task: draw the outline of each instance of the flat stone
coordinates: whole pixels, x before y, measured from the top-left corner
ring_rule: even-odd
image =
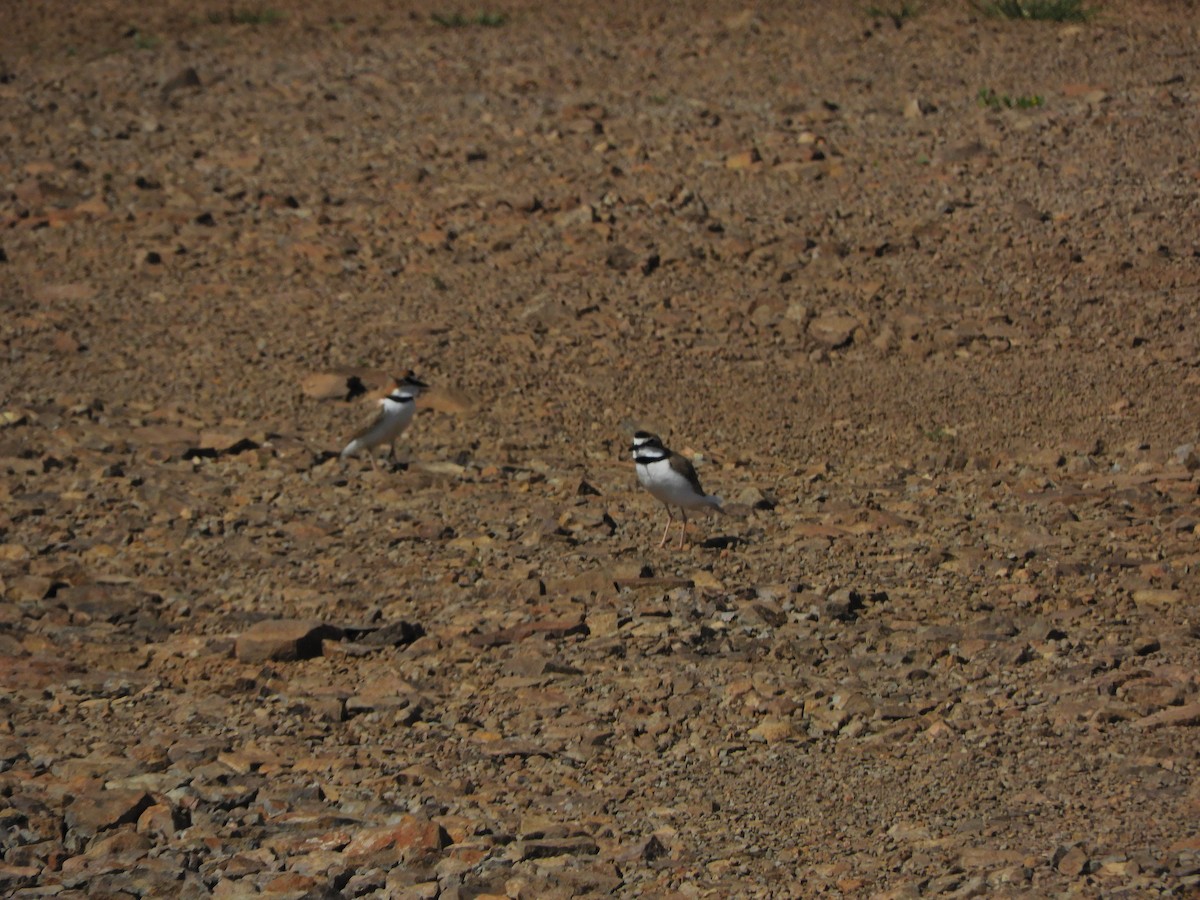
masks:
[[[247,747],[236,750],[219,752],[217,756],[217,761],[225,765],[238,774],[246,774],[256,770],[265,765],[278,765],[280,759],[277,755],[251,747]]]
[[[359,642],[365,645],[374,647],[391,646],[399,647],[411,644],[425,634],[424,628],[419,624],[401,620],[391,622],[364,635]]]
[[[238,660],[249,663],[258,663],[272,660],[283,661],[305,659],[320,655],[322,640],[342,638],[342,631],[335,626],[314,620],[297,620],[277,619],[259,622],[238,637],[235,647],[235,653]]]
[[[449,842],[449,838],[442,826],[407,814],[397,824],[366,829],[356,834],[342,852],[348,858],[353,859],[370,856],[388,851],[394,851],[407,862],[440,852]]]
[[[0,890],[7,894],[19,888],[32,885],[38,877],[42,870],[40,866],[28,865],[12,865],[6,862],[0,862]]]
[[[1080,875],[1088,868],[1089,860],[1088,854],[1082,847],[1076,846],[1067,851],[1058,861],[1056,867],[1061,873],[1070,877],[1075,877]]]
[[[585,620],[590,637],[594,638],[611,636],[617,632],[619,625],[619,616],[616,610],[596,610],[588,613]]]
[[[509,852],[510,858],[519,861],[567,855],[596,855],[600,850],[595,840],[585,835],[571,837],[553,838],[519,841],[513,844]]]
[[[146,808],[139,816],[137,820],[137,832],[156,835],[167,838],[172,837],[178,829],[179,825],[174,812],[170,806],[165,804],[155,804]]]
[[[1168,707],[1150,715],[1145,716],[1130,723],[1134,727],[1146,729],[1151,729],[1163,727],[1189,727],[1200,726],[1200,700],[1185,705]]]
[[[43,600],[49,593],[53,584],[52,579],[42,576],[27,575],[16,578],[9,582],[6,594],[9,600],[16,602],[35,602]]]
[[[67,827],[89,837],[109,828],[119,825],[136,823],[141,813],[153,804],[151,796],[144,791],[132,790],[99,790],[80,796],[68,806],[65,815]]]
[[[468,639],[472,645],[481,647],[496,646],[518,642],[535,635],[551,638],[558,638],[576,634],[587,634],[587,627],[581,614],[561,618],[541,619],[483,634],[471,635]]]
[[[1181,590],[1161,589],[1142,589],[1133,591],[1133,600],[1138,607],[1152,610],[1172,607],[1178,605],[1184,598],[1184,594]]]
[[[323,400],[346,399],[349,393],[349,379],[345,374],[329,373],[312,373],[302,378],[300,388],[303,395],[312,399]]]
[[[195,445],[199,438],[199,432],[195,429],[184,426],[164,424],[156,424],[133,429],[130,436],[132,441],[137,444],[156,445],[184,444],[190,446]]]
[[[330,886],[329,879],[295,872],[286,872],[267,880],[262,886],[262,894],[266,896],[311,896],[315,893],[324,895]]]
[[[839,314],[825,314],[812,319],[808,324],[808,333],[814,340],[832,349],[843,347],[851,342],[855,329],[859,327],[859,323],[857,319],[851,316]]]
[[[636,590],[650,589],[657,591],[668,591],[680,588],[692,587],[695,583],[693,577],[653,576],[624,578],[616,578],[612,581],[618,588]]]
[[[0,562],[13,562],[28,559],[30,554],[28,550],[24,545],[15,543],[0,543]]]
[[[751,149],[731,154],[726,157],[725,164],[727,169],[735,170],[748,169],[762,161],[758,149]]]
[[[771,744],[792,739],[796,734],[796,729],[791,721],[771,718],[766,718],[747,733],[751,739],[762,741]]]
[[[235,454],[258,448],[262,440],[262,436],[257,434],[251,434],[247,430],[238,428],[225,428],[223,429],[208,429],[200,432],[194,451],[202,455],[207,451],[226,454]]]

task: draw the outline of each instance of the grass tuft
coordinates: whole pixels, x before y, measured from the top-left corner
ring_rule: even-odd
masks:
[[[1040,95],[1022,95],[1014,97],[1006,94],[997,94],[992,88],[980,88],[977,97],[978,105],[992,109],[1030,109],[1039,108],[1044,105],[1044,98]]]
[[[982,3],[979,7],[985,14],[1002,18],[1060,22],[1085,22],[1094,17],[1097,9],[1085,6],[1083,0],[993,0],[993,2]]]
[[[255,26],[276,24],[284,20],[285,16],[281,11],[271,8],[257,8],[253,9],[231,9],[226,13],[210,13],[209,18],[210,24],[220,24],[251,25]]]
[[[865,15],[877,19],[889,19],[898,30],[904,23],[916,17],[920,10],[919,4],[906,2],[872,5],[866,8]]]
[[[954,427],[948,426],[936,425],[922,430],[923,435],[926,439],[936,443],[944,443],[954,441],[957,437],[957,431]]]
[[[433,13],[430,18],[438,25],[448,28],[462,28],[471,26],[490,27],[499,27],[507,24],[508,18],[504,13],[483,11],[473,16],[466,16],[460,13]]]

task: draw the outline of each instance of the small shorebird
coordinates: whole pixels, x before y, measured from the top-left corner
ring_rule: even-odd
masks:
[[[692,463],[679,453],[667,449],[657,435],[639,430],[634,436],[631,451],[639,483],[666,507],[668,516],[666,528],[659,546],[665,546],[673,520],[672,507],[679,507],[682,517],[679,548],[683,549],[686,531],[688,509],[713,509],[723,513],[721,497],[705,494]]]
[[[403,378],[395,380],[390,393],[378,401],[382,408],[377,417],[372,423],[355,434],[340,454],[342,461],[364,449],[374,470],[376,464],[373,449],[384,443],[390,443],[389,459],[395,461],[395,441],[410,424],[416,412],[415,399],[427,385],[416,378],[410,370]]]

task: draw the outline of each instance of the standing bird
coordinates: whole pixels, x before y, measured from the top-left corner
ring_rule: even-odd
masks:
[[[373,449],[383,443],[390,443],[389,459],[395,461],[395,441],[411,422],[416,412],[415,399],[427,385],[416,378],[411,369],[403,378],[395,380],[393,387],[389,394],[378,401],[382,408],[376,419],[368,426],[356,433],[340,454],[342,461],[362,450],[366,450],[373,469],[376,465]]]
[[[673,520],[672,507],[678,507],[683,515],[679,548],[683,549],[686,530],[688,509],[714,509],[722,513],[721,498],[704,492],[693,466],[683,455],[665,448],[659,436],[639,430],[634,436],[631,450],[637,476],[640,484],[667,507],[668,519],[659,547],[665,546]]]

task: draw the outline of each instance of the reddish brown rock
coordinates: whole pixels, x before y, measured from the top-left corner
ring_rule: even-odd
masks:
[[[809,321],[807,328],[809,334],[818,342],[831,348],[839,348],[849,343],[855,330],[859,325],[858,320],[851,316],[836,314],[824,314]]]
[[[236,656],[240,661],[251,663],[273,660],[287,661],[309,658],[320,654],[322,640],[341,638],[341,630],[334,626],[313,620],[265,620],[256,624],[238,637],[235,647]]]
[[[1076,846],[1063,853],[1057,862],[1057,870],[1066,876],[1076,877],[1084,873],[1089,866],[1089,856],[1084,848]]]
[[[411,816],[404,816],[398,824],[377,827],[360,831],[342,851],[346,857],[353,859],[390,852],[407,861],[423,858],[439,852],[450,842],[444,829],[436,823]]]
[[[20,865],[13,865],[6,862],[0,862],[0,889],[9,892],[14,892],[19,888],[30,886],[34,884],[42,870],[40,866]]]
[[[175,814],[171,807],[165,804],[154,804],[142,811],[137,820],[136,826],[139,833],[149,833],[159,835],[166,838],[173,836],[177,831],[179,824]]]
[[[153,804],[152,798],[145,791],[129,790],[94,790],[78,797],[67,807],[64,818],[68,828],[88,837],[121,824],[134,824],[145,810]]]
[[[345,399],[350,395],[350,386],[349,376],[338,373],[313,373],[303,377],[300,383],[300,390],[307,397],[318,400]]]
[[[1165,727],[1191,727],[1200,725],[1200,701],[1177,706],[1171,706],[1133,721],[1132,725],[1137,728],[1154,729]]]
[[[131,438],[135,443],[147,445],[182,445],[193,446],[198,442],[199,432],[195,429],[184,426],[167,424],[158,424],[140,427],[133,430]]]

